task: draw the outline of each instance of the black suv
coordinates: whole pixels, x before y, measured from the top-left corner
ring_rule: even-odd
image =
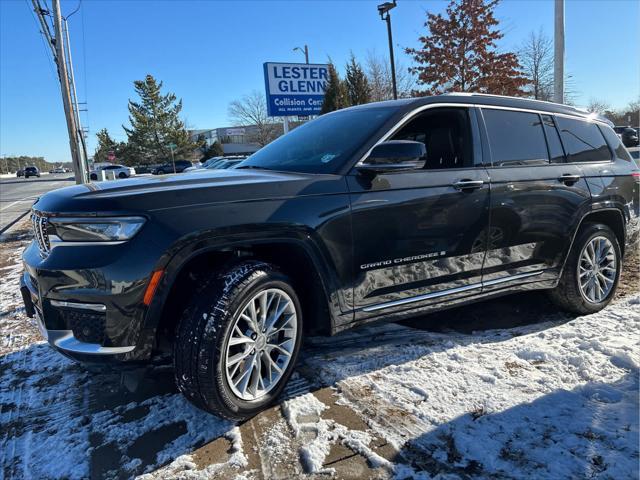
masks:
[[[616,126],[613,130],[619,135],[621,139],[623,144],[627,147],[634,147],[639,145],[639,139],[637,130],[630,127]]]
[[[40,172],[38,168],[34,166],[29,166],[24,169],[24,177],[27,178],[34,176],[32,177],[38,177],[38,179],[41,175]]]
[[[276,400],[292,371],[304,335],[331,334],[376,320],[397,320],[517,291],[546,289],[560,308],[581,314],[602,310],[613,298],[625,249],[638,234],[638,185],[630,156],[611,127],[571,107],[530,100],[482,95],[450,95],[370,104],[323,115],[262,148],[237,169],[163,178],[143,178],[68,187],[44,194],[33,206],[34,241],[24,252],[23,294],[28,314],[35,316],[48,342],[63,354],[83,362],[144,361],[164,352],[172,352],[177,387],[198,407],[234,419],[246,418]]]
[[[182,173],[185,169],[193,166],[193,162],[186,160],[176,160],[174,169],[174,163],[170,162],[159,166],[152,169],[151,173],[155,175],[159,175],[171,173]]]

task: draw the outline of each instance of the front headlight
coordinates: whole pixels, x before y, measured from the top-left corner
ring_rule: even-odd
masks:
[[[70,242],[92,242],[123,241],[131,239],[138,232],[145,222],[145,218],[139,217],[67,218],[54,218],[49,218],[49,233],[58,237],[61,241]]]

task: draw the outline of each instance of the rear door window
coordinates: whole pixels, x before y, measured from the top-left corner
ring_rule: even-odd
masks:
[[[611,153],[603,135],[597,125],[591,122],[575,119],[557,116],[556,119],[564,148],[567,154],[567,162],[599,162],[611,160]]]
[[[482,108],[482,113],[488,134],[493,166],[538,165],[544,165],[550,162],[541,119],[539,115],[534,113]]]
[[[549,151],[550,157],[552,163],[563,163],[565,160],[564,151],[560,139],[559,134],[557,130],[552,115],[541,115],[545,134]]]

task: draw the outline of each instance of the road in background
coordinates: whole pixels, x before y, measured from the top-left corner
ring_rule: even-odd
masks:
[[[74,184],[74,178],[68,174],[46,174],[39,178],[5,178],[0,181],[0,233],[6,227],[25,214],[30,208],[37,197],[49,191]]]

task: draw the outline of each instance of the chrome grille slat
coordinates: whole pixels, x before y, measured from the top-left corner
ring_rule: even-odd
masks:
[[[34,211],[31,216],[32,225],[34,233],[34,237],[38,246],[40,253],[44,256],[49,254],[50,250],[50,246],[49,239],[47,231],[47,224],[48,220],[47,217],[39,214]]]

